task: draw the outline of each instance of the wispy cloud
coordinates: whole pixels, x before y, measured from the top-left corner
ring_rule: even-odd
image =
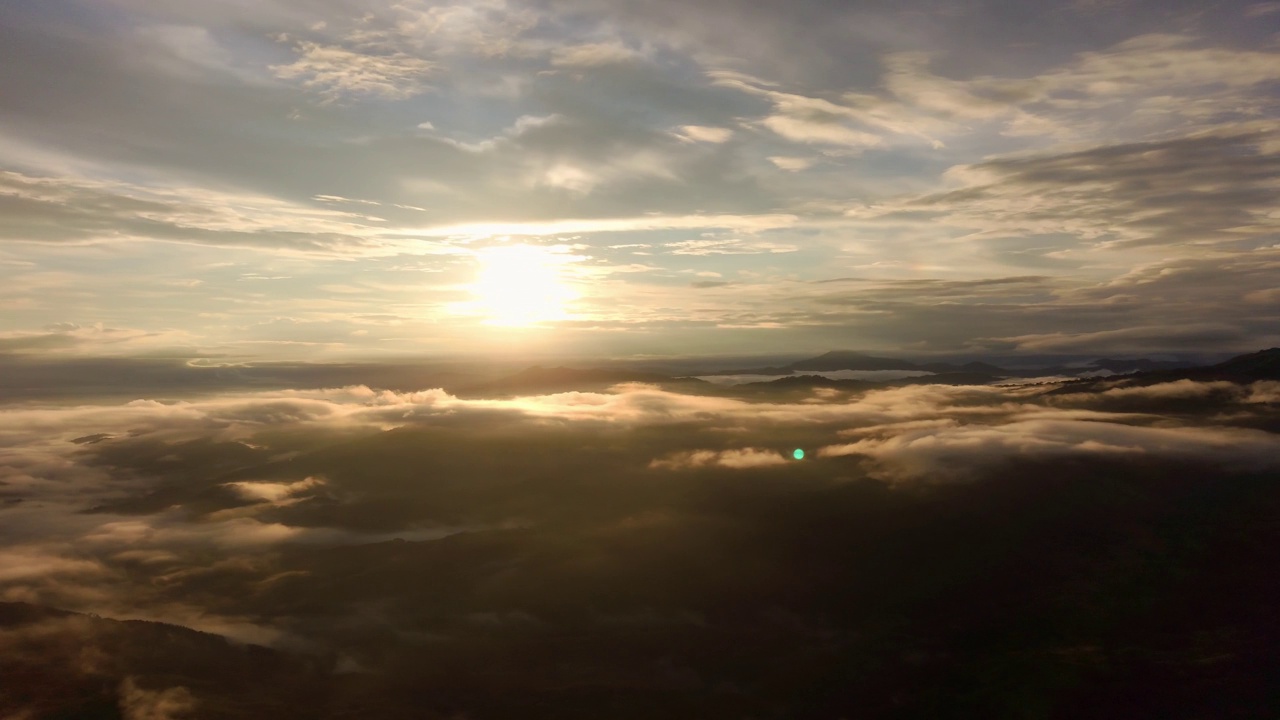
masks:
[[[425,92],[428,88],[426,80],[436,66],[433,62],[406,54],[373,55],[333,46],[326,46],[304,41],[297,46],[298,58],[292,63],[271,67],[278,78],[289,80],[299,80],[304,87],[317,91],[327,99],[335,100],[350,94],[375,96],[391,99],[406,99]]]

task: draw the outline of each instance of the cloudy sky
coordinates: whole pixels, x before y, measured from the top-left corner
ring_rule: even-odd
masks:
[[[275,0],[153,3],[140,0],[50,0],[7,4],[0,27],[0,352],[34,355],[162,355],[197,358],[340,359],[504,351],[601,355],[802,352],[843,348],[910,353],[1120,353],[1245,351],[1280,344],[1280,3],[1128,0],[839,2],[505,0]]]

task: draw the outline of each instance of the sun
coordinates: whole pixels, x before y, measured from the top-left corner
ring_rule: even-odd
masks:
[[[484,249],[476,255],[481,267],[475,281],[468,288],[475,297],[474,307],[486,318],[486,324],[510,327],[525,327],[568,318],[567,305],[577,297],[565,282],[564,267],[572,258],[539,247],[527,245],[508,245]]]

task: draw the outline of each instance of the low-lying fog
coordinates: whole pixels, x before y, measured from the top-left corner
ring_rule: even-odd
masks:
[[[0,632],[4,661],[41,679],[21,696],[0,693],[4,712],[76,698],[186,708],[197,717],[247,717],[292,697],[282,717],[378,706],[389,717],[741,717],[765,706],[778,717],[836,717],[862,706],[870,716],[949,709],[998,714],[1010,683],[1055,708],[1123,707],[1133,693],[1168,692],[1168,707],[1200,707],[1206,686],[1173,682],[1188,674],[1253,699],[1270,686],[1256,664],[1274,656],[1276,581],[1270,551],[1279,537],[1280,384],[1180,380],[1144,386],[907,386],[849,392],[831,388],[745,397],[680,393],[645,384],[499,399],[462,399],[441,390],[402,393],[357,386],[320,390],[240,391],[183,400],[7,405],[0,413],[0,599],[116,618],[155,619],[277,649],[281,684],[263,686],[235,672],[227,650],[124,642],[144,630],[76,616],[50,617]],[[205,664],[165,675],[169,652]]]

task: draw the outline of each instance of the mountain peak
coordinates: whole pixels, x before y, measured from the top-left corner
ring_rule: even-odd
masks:
[[[899,359],[878,357],[854,351],[830,351],[819,356],[806,360],[799,361],[788,366],[794,370],[828,371],[845,370],[915,370],[918,366],[914,363]]]
[[[1228,372],[1235,374],[1269,378],[1280,377],[1280,348],[1269,348],[1257,352],[1241,355],[1210,367],[1214,370]]]

